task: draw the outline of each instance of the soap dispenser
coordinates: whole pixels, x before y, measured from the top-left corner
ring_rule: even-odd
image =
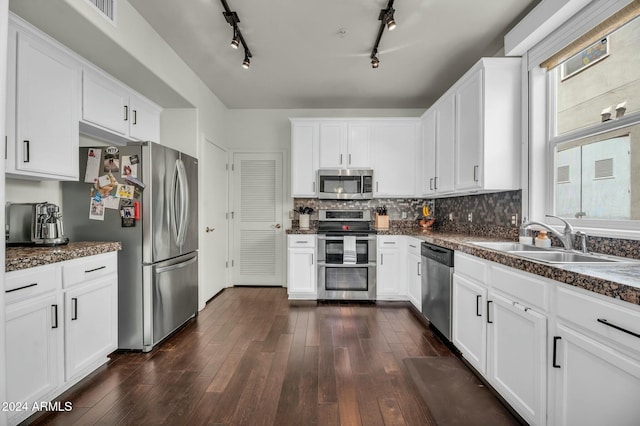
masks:
[[[551,247],[551,240],[548,238],[546,230],[540,230],[535,240],[535,245],[536,247],[547,248]]]

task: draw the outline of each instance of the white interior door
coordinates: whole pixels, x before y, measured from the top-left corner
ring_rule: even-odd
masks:
[[[284,230],[282,226],[283,212],[283,153],[233,153],[232,188],[232,228],[232,284],[237,285],[283,285],[283,244]]]
[[[202,216],[201,225],[204,231],[201,248],[202,255],[200,264],[202,265],[202,278],[199,285],[199,309],[204,308],[206,301],[218,293],[227,285],[227,267],[229,258],[228,251],[228,221],[227,217],[228,207],[228,190],[227,151],[205,138],[204,144],[203,161],[204,165],[203,169],[202,198]]]

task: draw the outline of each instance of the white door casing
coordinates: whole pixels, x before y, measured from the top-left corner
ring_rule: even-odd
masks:
[[[203,309],[207,301],[218,293],[226,286],[228,281],[227,272],[229,258],[228,205],[228,174],[227,170],[228,158],[227,151],[204,137],[203,146],[203,161],[202,206],[203,218],[201,222],[203,239],[202,250],[202,259],[207,259],[202,263],[202,277],[199,288],[199,309]]]
[[[0,0],[0,99],[6,100],[6,70],[7,48],[8,18],[8,0]],[[0,401],[7,401],[6,395],[5,352],[5,328],[0,326]],[[0,135],[6,135],[5,122],[5,106],[5,102],[0,102]],[[0,291],[0,318],[5,318],[5,293]],[[4,182],[0,186],[0,205],[4,205],[5,201],[5,187]],[[0,176],[4,176],[5,168],[5,162],[0,161]],[[0,415],[0,424],[6,423],[6,413],[2,412]],[[0,217],[1,223],[5,223],[4,209],[0,209]],[[4,267],[0,271],[0,281],[4,283]],[[0,249],[1,256],[4,260],[5,254],[5,248],[3,245]]]
[[[283,212],[283,152],[243,153],[237,152],[233,154],[231,203],[232,209],[231,221],[232,225],[232,252],[232,285],[284,285],[284,243]]]

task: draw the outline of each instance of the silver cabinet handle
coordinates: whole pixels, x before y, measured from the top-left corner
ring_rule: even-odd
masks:
[[[314,182],[316,181],[312,182],[312,192],[315,193],[316,191],[316,182]]]
[[[311,257],[311,265],[314,265],[314,255],[312,252]]]
[[[344,164],[343,163],[343,156],[344,155],[340,154],[340,165]]]
[[[434,177],[434,190],[437,190],[438,189],[437,180],[438,182],[438,177]]]
[[[379,184],[377,180],[376,182],[376,192],[380,191],[379,190]]]
[[[128,107],[126,104],[124,107],[124,121],[128,121]]]
[[[418,262],[417,265],[417,275],[420,276],[421,276],[421,262]]]
[[[133,114],[133,123],[131,124],[136,125],[137,125],[137,110],[132,110]]]
[[[351,154],[348,154],[348,164],[351,165]]]
[[[104,269],[108,268],[104,265],[102,266],[88,270],[83,271],[86,273],[90,273],[98,271]]]
[[[477,165],[475,165],[473,169],[473,178],[474,182],[478,182],[478,174],[479,166]]]
[[[54,329],[58,328],[58,305],[56,304],[52,304],[52,327],[50,328]]]
[[[380,261],[381,267],[384,263],[384,255],[385,254],[381,253],[381,263]]]
[[[433,185],[434,178],[430,178],[429,182],[430,190],[434,190]]]
[[[23,151],[24,149],[23,156],[23,162],[27,163],[30,162],[30,141],[28,140],[24,140],[23,143]]]

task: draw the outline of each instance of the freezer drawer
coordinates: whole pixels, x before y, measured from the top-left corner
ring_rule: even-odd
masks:
[[[197,281],[198,263],[197,252],[192,253],[145,267],[150,275],[150,300],[151,304],[146,312],[144,350],[147,351],[178,328],[188,320],[196,315],[198,294]]]

